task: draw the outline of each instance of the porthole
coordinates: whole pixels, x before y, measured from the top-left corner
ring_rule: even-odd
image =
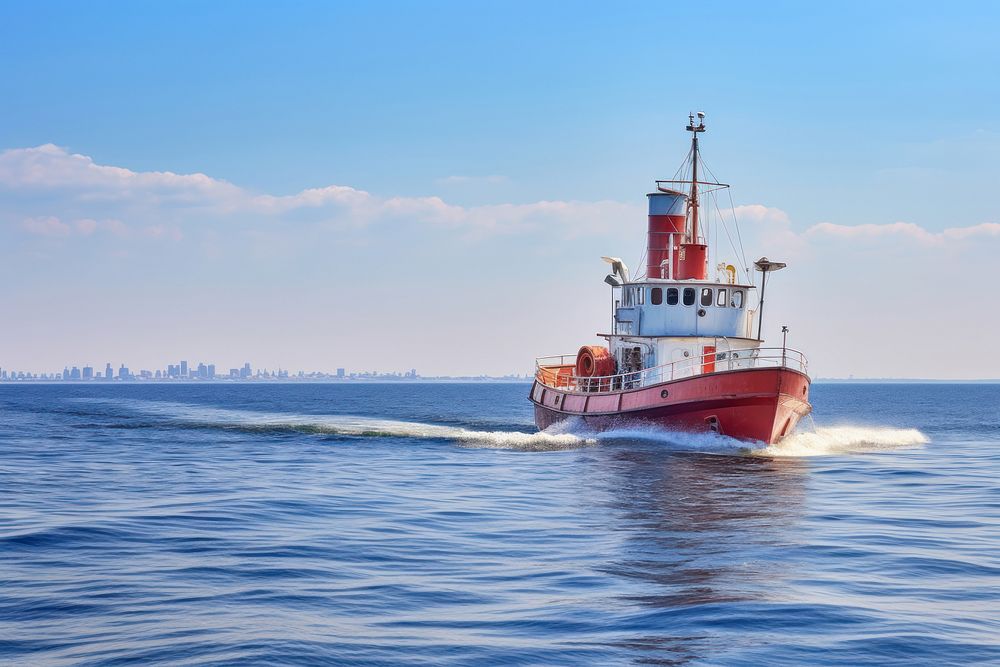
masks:
[[[702,308],[698,310],[698,316],[703,317],[707,315],[706,310]]]
[[[667,398],[669,395],[669,391],[665,389],[660,392],[661,398]]]

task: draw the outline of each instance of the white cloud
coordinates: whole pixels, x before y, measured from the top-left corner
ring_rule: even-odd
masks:
[[[83,235],[89,235],[94,233],[99,228],[99,223],[95,220],[87,218],[76,221],[76,227],[79,233]]]
[[[22,220],[21,228],[29,234],[48,237],[66,237],[77,236],[88,237],[98,233],[104,233],[119,237],[129,237],[138,233],[149,238],[171,240],[180,240],[183,236],[181,231],[176,227],[164,225],[149,225],[137,229],[133,229],[117,219],[109,219],[97,220],[90,218],[84,218],[68,221],[64,221],[55,216],[46,216],[42,217],[29,217]]]
[[[758,204],[738,205],[731,210],[739,221],[748,222],[762,222],[789,223],[789,218],[786,212],[781,209]]]
[[[74,232],[72,227],[53,216],[45,216],[43,217],[33,217],[25,218],[21,224],[22,228],[29,233],[42,236],[57,237],[63,237],[71,235]]]
[[[330,206],[338,206],[360,210],[371,206],[375,198],[370,193],[347,186],[332,185],[321,188],[316,188],[304,190],[294,195],[279,196],[269,195],[250,196],[246,201],[242,202],[244,208],[254,211],[267,214],[277,214],[301,208],[320,208]]]
[[[795,230],[787,213],[782,209],[759,204],[746,204],[722,211],[722,218],[730,222],[735,217],[739,224],[739,236],[734,229],[729,229],[729,235],[735,244],[742,240],[748,262],[764,254],[770,257],[786,259],[808,254],[807,241]],[[727,236],[720,232],[717,237],[723,245],[719,249],[725,253],[730,250],[730,243]]]
[[[153,203],[169,202],[194,205],[219,204],[243,194],[241,189],[226,182],[199,173],[182,175],[169,172],[137,172],[124,168],[97,164],[88,156],[71,153],[50,143],[33,148],[11,149],[0,152],[0,186],[25,191],[63,191],[69,196],[87,200],[137,200]]]
[[[121,237],[183,238],[185,226],[227,221],[240,223],[248,230],[255,221],[309,222],[348,228],[377,224],[429,225],[464,231],[468,235],[556,232],[561,237],[608,234],[644,216],[639,206],[612,201],[539,201],[530,203],[459,206],[438,197],[385,197],[342,184],[308,189],[289,195],[256,193],[204,174],[178,174],[166,171],[139,172],[120,167],[96,164],[91,158],[48,143],[39,147],[7,150],[0,153],[0,189],[9,191],[8,204],[0,203],[0,215],[21,220],[21,230],[34,235],[52,237],[88,236],[104,232]],[[809,255],[820,238],[909,240],[930,246],[976,238],[1000,237],[1000,224],[990,223],[932,231],[912,223],[845,225],[823,222],[798,232],[783,209],[759,204],[745,204],[730,211],[740,220],[746,245],[786,256]],[[499,176],[480,177],[450,176],[449,183],[504,179]]]
[[[945,239],[962,239],[974,236],[981,236],[1000,237],[1000,224],[996,223],[983,223],[967,227],[949,228],[940,233]]]
[[[882,224],[842,225],[823,222],[810,227],[805,234],[809,236],[825,236],[848,239],[864,238],[868,239],[885,238],[906,239],[929,245],[938,245],[951,241],[963,240],[979,236],[1000,237],[1000,223],[984,223],[962,227],[951,227],[938,232],[933,232],[913,223],[901,222]]]
[[[32,233],[60,237],[75,233],[57,219],[84,211],[88,219],[123,217],[126,213],[156,227],[189,221],[191,208],[198,208],[220,220],[235,219],[245,222],[253,218],[306,220],[344,226],[355,226],[389,222],[436,225],[451,228],[465,228],[474,233],[511,233],[532,229],[556,227],[570,236],[610,232],[624,215],[641,215],[637,208],[615,202],[547,201],[466,207],[450,204],[439,197],[383,197],[342,184],[309,189],[290,195],[258,194],[201,173],[143,172],[97,164],[88,156],[72,154],[60,147],[49,144],[33,148],[13,149],[0,152],[0,187],[28,200],[31,209],[20,214],[35,221],[23,226]],[[100,225],[86,223],[78,231],[92,234]],[[39,194],[44,194],[45,210],[39,210]],[[492,182],[503,177],[484,177]]]

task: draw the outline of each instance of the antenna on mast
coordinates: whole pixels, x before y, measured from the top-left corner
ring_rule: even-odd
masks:
[[[698,206],[698,162],[699,156],[698,133],[706,131],[704,122],[705,112],[697,111],[698,124],[695,126],[695,113],[689,113],[689,124],[685,130],[692,132],[692,172],[691,187],[689,199],[690,237],[689,242],[698,244]]]

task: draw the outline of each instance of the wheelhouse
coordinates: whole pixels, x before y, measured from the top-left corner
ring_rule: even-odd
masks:
[[[735,283],[697,283],[689,284],[657,281],[629,283],[617,288],[621,292],[615,295],[612,334],[635,336],[708,336],[749,337],[752,324],[749,295],[755,286]]]

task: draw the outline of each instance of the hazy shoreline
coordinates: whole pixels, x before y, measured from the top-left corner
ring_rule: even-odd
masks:
[[[22,379],[0,381],[0,386],[25,384],[40,385],[146,385],[155,384],[184,385],[287,384],[433,384],[444,383],[467,384],[531,384],[532,378],[519,378],[480,376],[441,376],[437,377],[401,378],[397,379],[386,378],[368,379],[297,378],[223,379],[172,379],[82,380]],[[992,379],[874,378],[814,378],[812,384],[954,384],[958,385],[975,384],[1000,384],[1000,378]]]

